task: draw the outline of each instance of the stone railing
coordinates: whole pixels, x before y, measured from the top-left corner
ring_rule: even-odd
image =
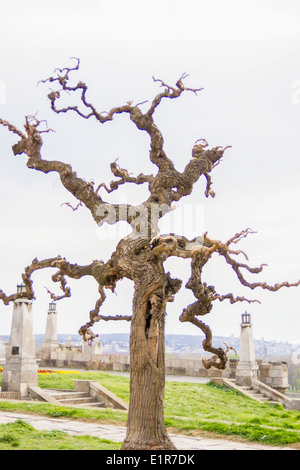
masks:
[[[257,379],[261,382],[278,391],[283,394],[287,391],[289,387],[288,380],[288,368],[286,362],[276,361],[269,361],[257,360],[256,362],[258,367],[257,372]],[[236,371],[238,363],[238,359],[230,359],[228,363],[227,367],[222,376],[231,379],[236,379]]]
[[[286,408],[291,409],[293,408],[293,400],[289,398],[272,387],[269,386],[259,380],[252,379],[252,388],[256,390],[262,394],[263,394],[269,398],[279,402],[285,406]]]

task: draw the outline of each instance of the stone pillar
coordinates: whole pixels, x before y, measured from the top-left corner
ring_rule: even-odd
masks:
[[[19,392],[22,398],[28,396],[28,386],[35,386],[38,382],[38,368],[36,356],[36,349],[35,340],[33,335],[32,302],[25,298],[19,298],[14,303],[10,340],[7,347],[5,363],[3,367],[1,391],[8,391]],[[26,293],[26,287],[22,285],[17,288],[25,288]]]
[[[252,325],[251,320],[251,315],[246,312],[242,316],[241,330],[240,337],[240,358],[237,366],[236,373],[236,384],[240,386],[251,386],[253,378],[257,380],[258,372],[258,366],[255,360],[254,344],[253,337]]]
[[[43,364],[43,361],[47,361],[51,360],[51,353],[57,349],[59,345],[57,337],[57,318],[56,305],[53,301],[49,305],[49,310],[48,310],[46,327],[45,334],[43,342],[41,346],[41,364]]]
[[[102,353],[103,345],[101,340],[97,340],[97,339],[93,341],[92,348],[93,354],[98,355],[102,355]]]

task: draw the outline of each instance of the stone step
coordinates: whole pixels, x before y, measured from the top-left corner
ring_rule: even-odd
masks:
[[[277,401],[276,401],[272,398],[271,398],[266,395],[262,393],[258,390],[250,386],[240,386],[239,388],[246,391],[249,395],[251,395],[255,398],[260,400],[262,403],[267,402],[271,404],[275,404],[279,402]]]
[[[246,391],[249,394],[253,396],[261,401],[268,401],[268,397],[265,394],[261,393],[257,390],[252,387],[248,386],[249,387],[244,386],[240,386],[241,389]]]
[[[51,394],[52,396],[58,400],[66,399],[71,398],[80,398],[89,397],[89,394],[85,392],[78,392],[70,390],[55,390],[47,389],[47,392]]]
[[[73,405],[81,407],[101,407],[105,406],[102,403],[98,402],[96,398],[91,396],[86,392],[79,392],[72,390],[59,390],[47,389],[46,391],[53,397],[63,405]]]
[[[248,396],[261,402],[261,403],[270,402],[271,402],[272,399],[266,395],[262,393],[258,390],[254,388],[252,387],[254,386],[238,386],[239,390],[243,392],[247,393]],[[234,385],[235,384],[235,380],[231,378],[230,383],[231,381]]]
[[[269,400],[268,399],[265,395],[259,393],[255,393],[254,391],[254,397],[258,398],[261,402],[265,402]]]
[[[59,400],[61,404],[66,405],[71,405],[69,404],[75,405],[79,405],[83,404],[85,405],[93,403],[93,404],[97,404],[97,402],[95,398],[93,397],[84,397],[80,398],[70,397],[68,398],[63,398]]]
[[[267,402],[271,404],[276,404],[281,403],[286,409],[287,405],[291,408],[291,404],[286,402],[291,399],[279,393],[275,390],[265,385],[259,381],[253,379],[252,382],[253,382],[252,386],[246,386],[236,385],[236,379],[218,378],[212,378],[211,380],[215,383],[219,385],[224,385],[235,390],[239,391],[244,394],[251,398],[263,403]]]
[[[97,408],[105,408],[105,407],[104,403],[101,403],[97,401],[93,401],[95,402],[85,403],[77,403],[77,405],[75,406],[84,408],[86,407]]]

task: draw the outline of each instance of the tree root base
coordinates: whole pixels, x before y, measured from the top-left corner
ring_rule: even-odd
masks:
[[[152,451],[163,450],[177,450],[175,446],[171,441],[167,439],[166,441],[162,442],[161,441],[157,442],[136,442],[124,441],[121,450],[148,450]]]

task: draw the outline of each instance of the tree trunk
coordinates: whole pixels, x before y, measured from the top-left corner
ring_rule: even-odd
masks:
[[[130,399],[127,430],[127,434],[122,447],[123,450],[171,450],[175,448],[167,433],[164,421],[165,360],[164,338],[165,322],[165,302],[163,294],[165,290],[163,283],[158,286],[157,279],[149,282],[149,278],[144,277],[135,283],[135,294],[133,302],[133,316],[131,324],[130,349]]]

